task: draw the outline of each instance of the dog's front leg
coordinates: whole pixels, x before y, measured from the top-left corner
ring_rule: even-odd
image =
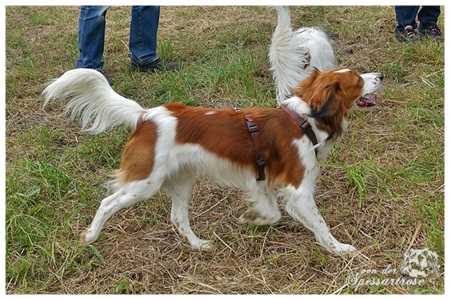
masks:
[[[319,212],[315,203],[312,193],[306,189],[303,189],[300,185],[300,188],[289,192],[290,196],[286,202],[285,207],[286,211],[295,219],[303,223],[303,225],[313,232],[318,242],[329,251],[332,252],[341,254],[342,253],[351,252],[357,249],[351,245],[341,243],[334,238],[323,218]]]

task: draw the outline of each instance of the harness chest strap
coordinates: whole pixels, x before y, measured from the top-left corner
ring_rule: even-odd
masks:
[[[264,169],[266,164],[265,160],[258,149],[257,143],[258,139],[258,133],[259,129],[254,119],[248,115],[245,115],[245,118],[248,130],[251,135],[253,144],[253,147],[255,155],[255,162],[258,174],[257,182],[258,181],[264,181],[265,179],[265,173]]]
[[[302,118],[301,116],[287,108],[286,105],[281,105],[279,108],[281,109],[291,117],[299,126],[311,141],[314,147],[318,144],[317,138],[310,124],[307,120]],[[315,151],[317,157],[317,147]]]

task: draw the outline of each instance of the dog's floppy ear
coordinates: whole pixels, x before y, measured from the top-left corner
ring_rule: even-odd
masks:
[[[311,109],[311,113],[307,116],[315,118],[330,116],[336,113],[339,108],[340,104],[337,93],[340,89],[339,81],[330,80],[331,77],[321,76],[323,73],[315,69],[310,76],[301,82],[295,94],[300,98],[307,102]]]
[[[307,116],[315,118],[324,117],[334,115],[337,111],[340,105],[340,103],[337,97],[337,92],[340,88],[339,83],[337,82],[325,87],[321,94],[314,98],[310,103],[311,113]]]

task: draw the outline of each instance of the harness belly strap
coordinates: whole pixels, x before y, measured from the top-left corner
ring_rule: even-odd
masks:
[[[257,181],[264,181],[265,179],[265,169],[264,171],[265,165],[266,165],[265,160],[258,149],[257,145],[258,137],[258,133],[259,129],[254,119],[248,115],[245,115],[245,118],[248,130],[251,135],[252,139],[255,156],[255,164],[257,169],[258,175]]]

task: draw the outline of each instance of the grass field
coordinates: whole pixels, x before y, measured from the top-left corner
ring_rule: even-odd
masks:
[[[199,237],[213,241],[214,249],[208,252],[192,251],[170,223],[170,199],[161,194],[119,213],[107,223],[98,241],[87,247],[79,246],[79,235],[90,222],[100,202],[107,194],[102,184],[107,181],[109,172],[118,167],[121,150],[129,134],[124,128],[92,137],[81,132],[77,123],[67,120],[63,113],[64,102],[56,102],[43,109],[40,94],[46,83],[74,66],[77,58],[77,7],[6,7],[6,293],[11,294],[124,294],[128,293],[167,294],[332,294],[417,294],[444,293],[444,45],[428,40],[412,45],[398,44],[393,39],[395,20],[393,7],[366,6],[362,7],[292,7],[294,26],[318,26],[335,36],[333,43],[340,66],[352,68],[360,72],[384,72],[385,88],[374,111],[352,113],[348,133],[323,165],[316,196],[318,207],[337,239],[355,246],[360,250],[354,257],[343,257],[332,255],[316,244],[312,233],[284,213],[280,222],[272,226],[239,225],[237,218],[247,207],[241,191],[220,187],[206,180],[196,185],[190,208],[191,225]],[[178,72],[147,74],[129,72],[128,45],[129,7],[114,7],[108,12],[106,38],[105,73],[113,82],[113,87],[119,94],[137,101],[144,107],[151,107],[172,101],[180,101],[190,105],[219,107],[275,105],[274,87],[267,59],[271,35],[276,22],[276,12],[265,7],[162,7],[159,34],[158,54],[165,59],[181,62],[184,67]],[[439,255],[439,274],[419,285],[364,284],[357,288],[345,279],[356,274],[367,280],[409,277],[398,272],[405,251],[427,247]],[[389,266],[398,273],[392,275],[382,271]],[[441,15],[440,25],[443,30],[445,16]],[[372,274],[361,274],[372,269]]]

